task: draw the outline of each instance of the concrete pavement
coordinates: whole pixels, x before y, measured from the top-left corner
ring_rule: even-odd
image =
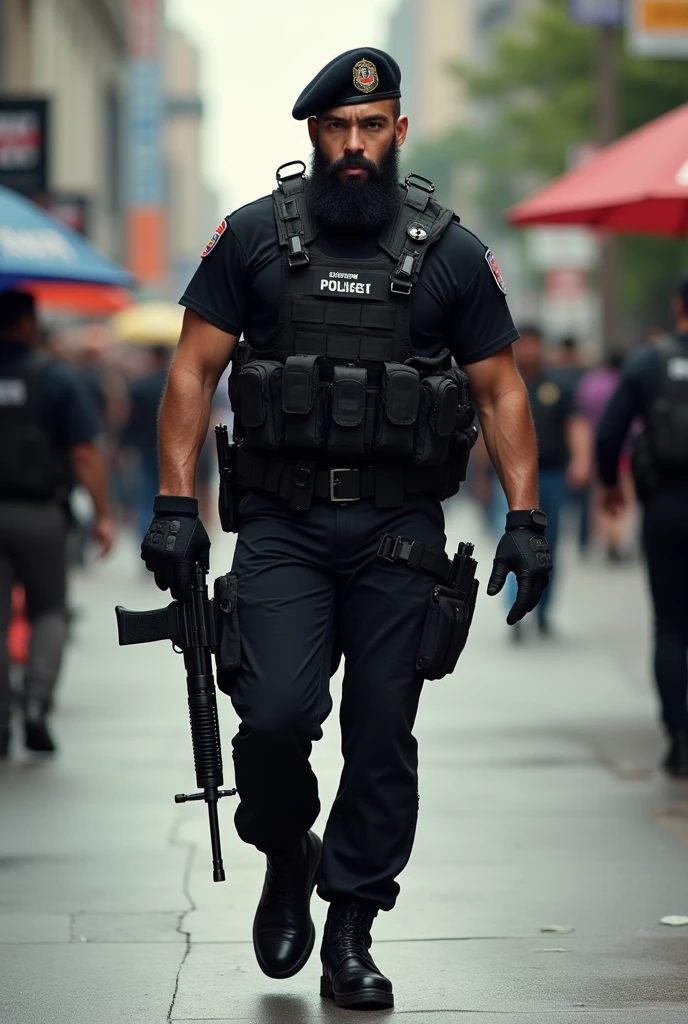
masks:
[[[417,725],[421,756],[421,814],[416,845],[397,908],[376,921],[374,955],[394,981],[398,1014],[410,1022],[519,1021],[558,1024],[679,1024],[688,1016],[688,929],[659,925],[664,914],[688,914],[688,789],[666,782],[654,768],[663,748],[648,678],[648,613],[640,569],[579,565],[567,551],[556,614],[558,639],[509,644],[501,602],[481,596],[471,640],[453,679],[427,684]],[[220,804],[228,882],[212,884],[205,810],[197,805],[174,806],[173,793],[194,787],[181,660],[164,644],[123,650],[116,647],[113,606],[155,607],[162,597],[140,571],[133,544],[123,543],[114,561],[75,581],[74,601],[85,610],[67,660],[55,724],[63,751],[55,764],[31,763],[21,755],[0,771],[0,1021],[4,1024],[162,1024],[166,1021],[298,1022],[352,1016],[318,997],[318,950],[302,973],[287,983],[271,981],[258,972],[250,942],[251,922],[262,881],[263,859],[236,839],[232,827],[233,800]],[[326,809],[334,795],[340,763],[336,716],[332,715],[313,757]],[[470,507],[461,503],[448,511],[449,540],[477,539],[481,581],[486,582],[494,542],[482,534]],[[230,739],[236,723],[229,702],[220,698],[228,784],[231,780]],[[225,572],[232,542],[221,536],[213,549],[213,569]],[[313,904],[320,929],[326,908],[316,899]],[[361,1013],[357,1021],[389,1016]]]

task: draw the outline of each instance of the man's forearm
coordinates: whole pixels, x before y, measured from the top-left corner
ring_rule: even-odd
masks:
[[[208,429],[212,399],[216,382],[203,379],[203,375],[175,361],[171,367],[159,415],[158,431],[160,474],[159,494],[194,496],[197,463]]]
[[[491,400],[482,403],[479,409],[479,416],[488,453],[504,489],[510,509],[530,509],[538,507],[537,464],[537,448],[535,434],[526,391],[522,384],[502,391]]]
[[[71,452],[71,459],[73,471],[78,483],[86,489],[92,499],[97,517],[101,519],[108,516],[107,476],[104,457],[101,449],[96,443],[88,443],[73,448]]]

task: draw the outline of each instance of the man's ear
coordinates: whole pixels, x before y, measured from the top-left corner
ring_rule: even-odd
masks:
[[[312,145],[315,146],[317,141],[318,127],[317,121],[315,117],[310,117],[307,123],[310,140]]]
[[[405,142],[408,130],[408,117],[405,115],[401,115],[397,120],[395,127],[396,148],[400,148]]]

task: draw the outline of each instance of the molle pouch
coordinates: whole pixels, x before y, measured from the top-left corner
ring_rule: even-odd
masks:
[[[282,378],[284,367],[276,361],[250,361],[238,374],[237,387],[241,423],[246,444],[273,449],[281,447],[284,441],[284,418],[282,410]]]
[[[374,445],[376,449],[387,454],[410,455],[413,449],[414,426],[417,420],[420,396],[420,380],[418,370],[413,367],[398,363],[385,362],[384,367],[382,385],[382,402],[379,411],[379,420]]]
[[[420,406],[414,441],[413,454],[414,463],[427,465],[439,465],[447,461],[451,438],[455,431],[460,397],[458,384],[450,374],[440,376],[431,376],[422,381],[420,387]]]
[[[477,596],[477,581],[473,581],[470,595],[467,599],[457,591],[441,586],[436,586],[432,592],[422,634],[416,662],[416,668],[426,680],[440,679],[453,671],[466,643]]]
[[[329,449],[334,452],[355,455],[363,452],[365,440],[365,424],[367,373],[366,368],[344,365],[336,365],[333,371],[332,402],[332,413],[328,445]]]
[[[324,446],[324,425],[322,411],[324,396],[320,394],[320,378],[317,355],[294,355],[286,359],[282,380],[282,408],[285,424],[285,445],[303,448]]]
[[[224,693],[231,694],[231,684],[233,675],[241,664],[241,646],[238,616],[238,577],[231,572],[216,579],[214,586],[214,600],[213,605],[217,643],[215,654],[218,687]]]

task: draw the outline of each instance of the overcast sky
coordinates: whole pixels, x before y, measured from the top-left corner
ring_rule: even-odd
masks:
[[[200,50],[201,95],[205,103],[203,154],[203,174],[209,185],[218,193],[220,204],[219,216],[272,190],[276,166],[290,159],[308,159],[310,150],[305,123],[292,120],[291,109],[298,94],[323,65],[339,53],[358,46],[385,46],[388,15],[399,0],[289,0],[167,0],[168,23],[183,30]]]

